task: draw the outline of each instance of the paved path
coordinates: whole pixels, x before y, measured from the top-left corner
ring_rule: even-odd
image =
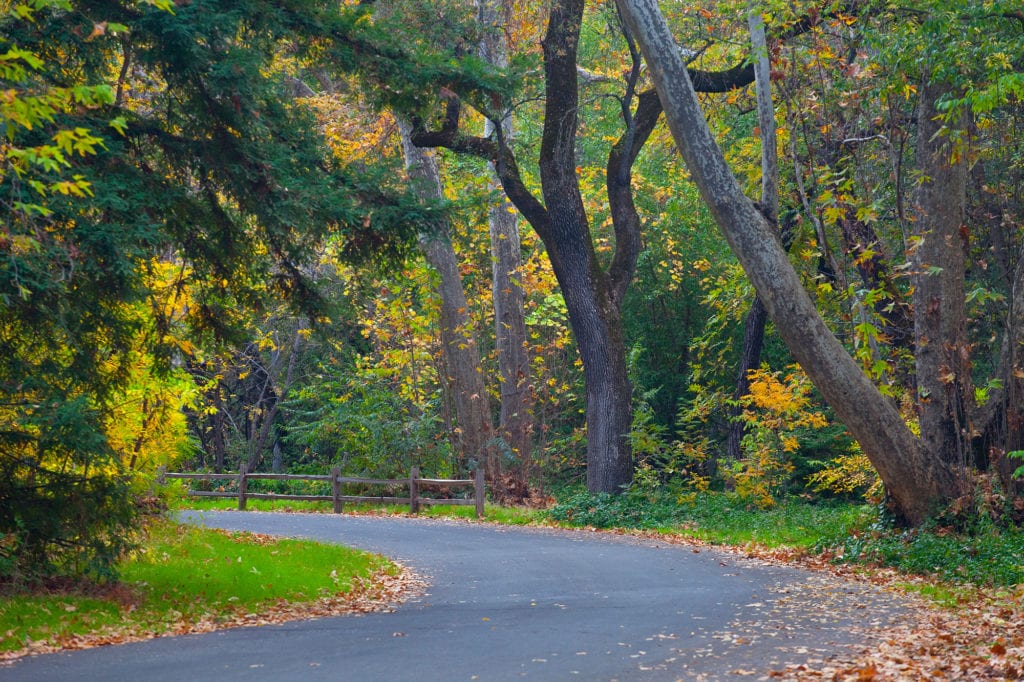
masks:
[[[342,681],[601,680],[756,679],[791,664],[818,660],[849,645],[864,644],[863,626],[878,630],[900,616],[892,595],[793,568],[770,566],[715,551],[594,533],[530,529],[418,519],[299,514],[210,512],[187,515],[192,521],[223,528],[314,538],[374,550],[407,564],[430,582],[428,593],[388,613],[320,619],[275,626],[245,628],[27,658],[0,670],[0,681],[188,681]]]

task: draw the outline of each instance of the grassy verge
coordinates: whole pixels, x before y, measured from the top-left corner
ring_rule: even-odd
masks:
[[[542,522],[546,513],[542,510],[486,504],[484,521],[509,525],[526,525]],[[247,500],[247,509],[254,511],[301,512],[314,513],[333,513],[332,504],[328,502],[317,502],[278,500]],[[237,501],[229,498],[191,498],[183,497],[174,499],[171,503],[171,508],[179,510],[237,510]],[[467,506],[424,505],[418,516],[434,518],[476,519],[475,509]],[[408,515],[408,505],[345,504],[343,512],[347,514]]]
[[[562,525],[655,530],[724,545],[757,545],[768,548],[794,547],[839,562],[892,567],[906,574],[924,576],[946,586],[973,585],[988,587],[1011,587],[1024,584],[1024,530],[990,525],[969,534],[953,532],[946,528],[933,527],[904,532],[884,529],[875,507],[843,503],[825,504],[792,499],[779,502],[773,509],[758,510],[728,494],[706,493],[684,502],[655,494],[596,495],[580,492],[567,496],[548,512],[551,518]],[[951,590],[939,588],[937,592],[948,596]]]
[[[596,495],[580,492],[567,497],[548,512],[552,519],[564,525],[654,530],[681,535],[717,544],[740,545],[755,543],[768,547],[793,547],[810,549],[821,544],[822,540],[841,538],[864,529],[875,519],[875,513],[871,507],[850,504],[814,505],[798,500],[786,500],[767,510],[757,509],[728,495],[716,493],[706,493],[684,501],[659,495]]]
[[[842,559],[847,561],[877,564],[893,567],[904,573],[929,576],[949,585],[970,585],[1008,587],[1024,584],[1024,529],[991,527],[971,533],[955,533],[940,527],[927,527],[916,531],[880,533],[848,537],[836,545]]]
[[[121,583],[104,588],[66,590],[49,594],[13,595],[0,598],[0,654],[117,641],[172,632],[202,631],[232,623],[267,622],[287,618],[287,607],[296,604],[343,607],[363,590],[371,589],[383,575],[397,575],[397,567],[378,556],[334,545],[197,528],[160,520],[152,525],[140,550],[120,565]]]

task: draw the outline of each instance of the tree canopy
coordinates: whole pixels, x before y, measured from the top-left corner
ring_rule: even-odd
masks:
[[[0,265],[0,502],[0,575],[16,579],[32,574],[109,570],[149,489],[144,472],[173,460],[221,470],[262,463],[280,469],[349,464],[369,476],[413,464],[454,474],[480,464],[501,493],[518,496],[583,479],[594,493],[657,485],[680,493],[719,485],[764,506],[786,493],[877,496],[882,485],[894,516],[909,525],[966,505],[979,480],[996,481],[1012,519],[1019,489],[1014,458],[1024,447],[1021,285],[1021,96],[1024,89],[1024,17],[1014,2],[714,2],[685,7],[652,1],[515,3],[484,0],[385,2],[88,2],[30,0],[9,5],[0,21],[2,261]]]

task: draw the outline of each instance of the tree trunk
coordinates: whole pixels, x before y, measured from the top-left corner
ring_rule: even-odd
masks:
[[[576,58],[584,4],[583,0],[564,0],[553,4],[546,35],[542,43],[545,60],[546,101],[540,163],[541,183],[548,219],[535,227],[546,245],[551,263],[564,297],[570,322],[583,363],[586,390],[587,462],[587,481],[590,492],[618,493],[632,480],[633,462],[628,438],[632,423],[632,389],[627,376],[624,339],[620,312],[621,296],[613,285],[615,280],[603,271],[595,253],[577,176],[575,155],[579,100],[577,82]]]
[[[434,231],[425,230],[420,233],[419,245],[427,261],[439,274],[438,292],[441,300],[440,330],[444,363],[452,389],[462,460],[476,459],[492,479],[499,466],[493,446],[493,423],[482,370],[479,351],[468,312],[469,308],[459,273],[457,257],[452,246],[448,225],[442,224]],[[410,127],[404,120],[399,120],[403,148],[408,173],[422,196],[431,201],[442,197],[441,181],[435,160],[431,154],[413,144],[410,139]]]
[[[1017,262],[1010,281],[1007,299],[1008,309],[995,377],[1000,380],[1001,386],[990,389],[989,401],[980,409],[974,424],[980,432],[979,443],[987,464],[998,472],[1005,491],[1012,495],[1024,495],[1024,480],[1014,479],[1012,474],[1023,462],[1006,457],[1006,453],[1024,449],[1024,358],[1021,351],[1024,346],[1024,258]]]
[[[748,21],[751,37],[752,54],[755,61],[755,76],[758,119],[762,143],[761,168],[762,172],[760,206],[762,214],[772,223],[778,223],[779,207],[778,175],[779,171],[775,114],[770,81],[770,62],[764,24],[759,2],[752,1],[748,9]],[[755,297],[744,324],[744,339],[733,397],[735,404],[728,409],[730,422],[726,443],[726,457],[735,460],[742,456],[742,440],[745,434],[745,426],[739,419],[742,409],[738,401],[749,392],[749,372],[759,367],[766,326],[768,319],[767,311],[759,297]]]
[[[214,471],[219,474],[224,470],[226,457],[226,449],[225,433],[227,426],[225,415],[226,406],[222,396],[220,382],[216,382],[213,389],[213,411],[211,429],[211,444],[214,456]]]
[[[915,352],[921,440],[927,453],[963,470],[967,466],[972,432],[970,417],[973,406],[973,388],[966,328],[965,292],[965,272],[967,232],[964,222],[967,172],[965,140],[953,137],[964,132],[963,120],[949,129],[939,120],[938,101],[950,89],[926,81],[922,86],[918,118],[917,165],[921,178],[915,193],[914,243],[913,247]]]
[[[571,326],[583,364],[586,392],[587,462],[587,485],[590,492],[620,493],[623,487],[631,482],[633,473],[632,453],[628,438],[632,423],[632,387],[628,379],[622,323],[618,305],[607,298],[607,285],[595,287],[590,280],[597,259],[590,244],[577,239],[574,243],[559,243],[549,254],[565,300]]]
[[[655,0],[618,0],[619,9],[640,45],[662,103],[671,132],[705,202],[758,293],[788,348],[858,442],[886,485],[896,516],[905,523],[921,524],[930,513],[959,494],[962,480],[944,461],[930,456],[908,428],[893,403],[881,394],[823,322],[790,262],[772,226],[742,193],[708,127],[682,58]]]
[[[494,161],[494,166],[506,195],[543,240],[568,309],[570,322],[582,358],[587,389],[586,413],[588,486],[592,492],[618,492],[632,480],[632,457],[628,436],[632,423],[631,386],[626,372],[625,347],[620,309],[634,272],[641,246],[639,217],[632,196],[631,167],[661,115],[661,104],[654,90],[638,93],[642,59],[627,31],[626,37],[633,60],[620,103],[625,130],[609,151],[607,173],[608,202],[615,236],[615,250],[606,270],[597,258],[576,175],[576,151],[579,104],[576,58],[584,4],[582,0],[553,0],[543,46],[545,73],[545,108],[539,162],[543,204],[530,190],[521,177],[515,155],[504,140],[469,136],[459,129],[461,102],[455,97],[448,97],[446,114],[439,130],[430,131],[420,126],[413,139],[425,147],[441,146]],[[694,72],[694,76],[705,92],[723,92],[752,82],[752,70],[745,65],[719,72]]]
[[[528,480],[531,456],[532,412],[535,397],[530,385],[530,359],[525,314],[525,294],[520,280],[522,264],[518,217],[511,203],[504,197],[489,208],[489,225],[492,259],[492,292],[495,320],[496,346],[500,379],[500,407],[499,434],[506,444],[516,467],[511,484],[515,489],[507,492],[521,498],[528,494]],[[506,25],[503,16],[508,14],[508,8],[499,0],[478,0],[478,22],[484,32],[480,47],[483,60],[500,68],[506,68],[508,63],[504,34],[492,28]],[[488,119],[483,136],[499,135],[508,145],[513,134],[510,112],[496,125]],[[498,186],[495,165],[490,161],[494,187]]]
[[[293,383],[303,338],[303,331],[308,328],[308,322],[301,318],[297,323],[295,332],[288,353],[286,369],[278,390],[272,377],[279,360],[279,355],[262,371],[266,374],[265,385],[260,392],[258,418],[254,417],[247,446],[247,471],[255,472],[263,457],[281,404],[287,397]],[[260,355],[256,355],[257,362]],[[265,408],[263,403],[268,403]]]
[[[725,449],[726,457],[731,460],[739,460],[742,455],[742,441],[745,434],[745,425],[739,418],[743,408],[738,401],[750,391],[749,372],[759,366],[768,317],[768,313],[760,298],[756,295],[744,323],[744,338],[733,398],[736,404],[729,406],[728,413],[730,420]]]

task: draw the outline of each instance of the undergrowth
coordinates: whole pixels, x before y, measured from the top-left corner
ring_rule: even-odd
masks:
[[[725,544],[744,544],[754,542],[770,547],[787,546],[812,548],[824,538],[838,538],[868,526],[873,519],[873,511],[869,506],[848,504],[811,504],[797,499],[781,500],[772,509],[761,509],[727,494],[708,492],[683,498],[666,494],[653,493],[613,495],[578,492],[568,496],[548,511],[551,520],[568,525],[608,528],[654,529],[681,534],[710,542]]]
[[[852,535],[831,546],[838,560],[889,566],[907,573],[931,576],[948,583],[984,586],[1012,586],[1024,584],[1024,530],[1013,528],[978,530],[955,532],[941,526],[931,525],[918,530],[904,531],[874,531],[865,535]]]
[[[793,547],[833,557],[835,561],[892,567],[906,573],[928,576],[949,584],[1003,587],[1024,584],[1024,529],[987,523],[955,529],[936,524],[912,531],[895,530],[880,517],[878,508],[861,504],[782,499],[772,509],[760,509],[730,494],[710,492],[681,497],[661,493],[632,491],[621,495],[570,493],[548,511],[548,517],[559,524],[578,527],[644,529],[672,533],[715,543],[738,545],[754,543],[770,548]]]

